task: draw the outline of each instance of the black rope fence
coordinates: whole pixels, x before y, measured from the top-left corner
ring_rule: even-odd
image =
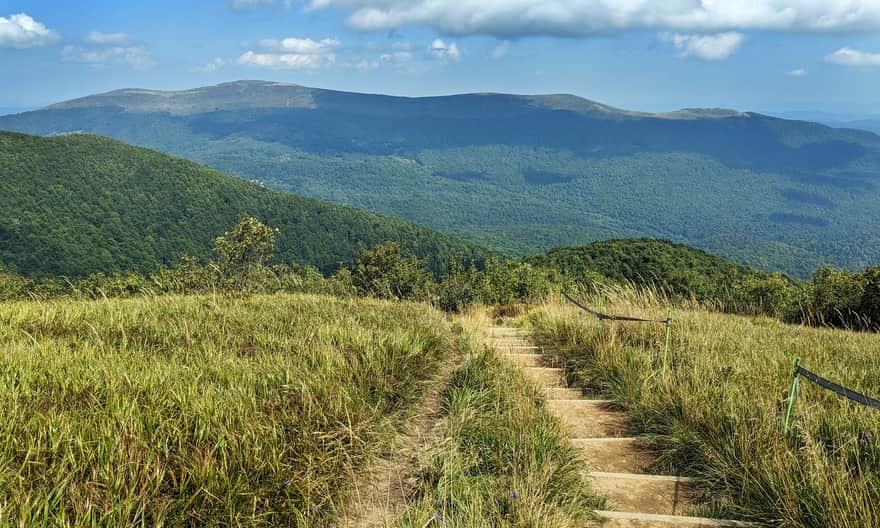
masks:
[[[797,375],[802,376],[815,384],[820,386],[830,391],[845,397],[853,401],[875,409],[880,409],[880,400],[872,398],[844,387],[818,375],[798,365],[797,368]]]
[[[579,308],[596,317],[601,320],[621,321],[630,322],[639,322],[652,323],[667,324],[671,321],[669,318],[661,320],[644,319],[626,316],[605,314],[591,309],[580,303],[565,292],[561,294],[570,302]]]

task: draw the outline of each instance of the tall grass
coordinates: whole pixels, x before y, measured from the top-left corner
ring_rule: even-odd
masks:
[[[708,484],[704,507],[708,515],[743,518],[783,527],[880,527],[880,412],[856,404],[802,380],[792,433],[786,437],[781,424],[795,357],[801,356],[805,367],[853,389],[874,396],[880,394],[880,335],[785,325],[774,319],[721,315],[688,303],[674,307],[671,366],[665,377],[660,375],[663,341],[663,325],[600,322],[572,306],[553,299],[527,317],[527,321],[571,369],[573,381],[620,402],[631,412],[636,428],[655,437],[654,446],[661,455],[657,469],[701,477]],[[599,291],[586,299],[595,306],[602,296],[608,312],[662,320],[669,302],[656,292],[616,288]]]
[[[443,394],[444,417],[440,425],[442,432],[433,446],[423,468],[420,487],[409,508],[395,526],[412,527],[482,528],[487,527],[551,527],[562,528],[586,526],[592,519],[590,511],[603,505],[603,501],[593,494],[580,472],[583,468],[578,452],[570,446],[560,425],[543,407],[543,396],[539,389],[527,379],[521,370],[486,348],[479,330],[487,324],[481,312],[472,311],[469,315],[459,319],[462,329],[457,345],[466,357]]]
[[[19,302],[0,306],[0,526],[323,526],[351,475],[390,445],[404,417],[451,346],[449,328],[439,313],[425,306],[299,295],[275,295],[238,299],[223,297],[166,297],[90,302]]]

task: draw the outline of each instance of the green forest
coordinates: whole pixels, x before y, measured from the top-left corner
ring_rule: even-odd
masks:
[[[614,109],[575,97],[480,95],[412,99],[342,93],[296,86],[248,81],[183,92],[120,91],[63,103],[38,111],[0,118],[0,128],[42,135],[86,131],[181,156],[271,188],[402,218],[457,236],[502,253],[521,256],[611,238],[660,238],[707,250],[741,264],[804,278],[826,264],[857,270],[873,264],[880,255],[880,137],[870,133],[747,113],[694,110],[668,114],[644,114]],[[279,101],[294,101],[289,107],[279,108]]]
[[[360,250],[388,240],[399,241],[428,262],[433,270],[445,269],[450,257],[481,259],[488,253],[473,245],[408,222],[263,188],[259,185],[183,160],[97,136],[79,135],[45,138],[0,132],[0,263],[11,271],[28,276],[82,276],[98,272],[133,271],[147,272],[176,263],[183,253],[203,260],[211,255],[211,240],[245,216],[254,216],[280,230],[276,258],[278,263],[311,265],[328,274],[350,263]]]

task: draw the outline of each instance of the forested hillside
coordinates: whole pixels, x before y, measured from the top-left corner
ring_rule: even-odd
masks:
[[[568,279],[587,285],[598,276],[620,283],[627,282],[639,285],[651,284],[659,286],[668,291],[684,294],[693,293],[697,298],[704,299],[718,298],[745,279],[763,277],[767,274],[745,266],[739,265],[697,249],[665,241],[648,239],[602,241],[579,247],[556,248],[544,255],[531,257],[526,260],[536,266],[555,270]]]
[[[477,247],[408,222],[271,190],[187,161],[99,137],[83,135],[44,138],[0,132],[0,266],[28,275],[82,275],[95,272],[151,270],[160,264],[173,265],[183,252],[206,259],[211,253],[212,240],[246,216],[254,216],[280,231],[277,252],[278,262],[311,264],[328,273],[350,263],[358,251],[388,240],[400,241],[437,270],[444,269],[450,256],[480,257],[486,254]]]
[[[743,264],[804,276],[826,263],[855,268],[868,266],[880,259],[880,137],[871,133],[734,111],[693,109],[664,114],[631,113],[572,96],[522,96],[487,94],[421,98],[405,98],[335,92],[279,83],[248,81],[178,92],[123,90],[59,104],[39,111],[0,118],[0,128],[42,135],[86,131],[172,153],[281,190],[402,217],[513,254],[529,254],[603,239],[643,237],[666,239],[704,249]]]

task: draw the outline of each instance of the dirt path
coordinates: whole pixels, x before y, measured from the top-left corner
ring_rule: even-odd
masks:
[[[696,485],[693,479],[668,475],[648,474],[654,458],[646,449],[640,438],[631,434],[628,417],[610,401],[585,398],[582,391],[568,387],[563,369],[554,367],[551,356],[544,355],[542,348],[535,345],[530,336],[519,329],[508,327],[489,327],[486,332],[489,344],[523,367],[532,378],[546,390],[548,408],[567,428],[571,435],[571,443],[581,449],[589,466],[588,474],[596,491],[607,498],[613,510],[596,512],[605,519],[605,528],[712,528],[753,526],[748,523],[710,519],[689,516]]]
[[[376,461],[366,473],[356,478],[350,492],[351,500],[337,516],[335,527],[340,528],[386,528],[402,513],[407,504],[407,500],[418,483],[417,473],[423,458],[430,455],[429,449],[437,438],[441,411],[441,394],[460,362],[459,354],[454,352],[424,393],[418,414],[410,419],[404,432],[400,437],[390,456]]]

